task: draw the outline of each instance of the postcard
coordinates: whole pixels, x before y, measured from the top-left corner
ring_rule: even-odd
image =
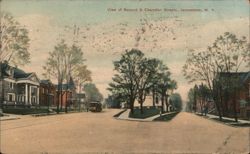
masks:
[[[103,154],[124,153],[128,154],[147,153],[159,154],[186,153],[250,153],[250,25],[249,21],[250,7],[250,0],[69,0],[0,0],[0,114],[0,153],[32,154],[36,153],[45,154],[80,154],[84,153]]]

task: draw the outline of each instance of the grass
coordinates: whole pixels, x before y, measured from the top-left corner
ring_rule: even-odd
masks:
[[[134,113],[133,115],[130,111],[129,116],[130,118],[134,118],[143,119],[154,116],[160,113],[160,109],[156,108],[152,106],[148,107],[143,107],[143,114],[141,114],[140,108],[134,108]]]
[[[153,120],[154,121],[169,121],[173,119],[179,112],[174,112],[176,113],[173,113],[161,116]]]

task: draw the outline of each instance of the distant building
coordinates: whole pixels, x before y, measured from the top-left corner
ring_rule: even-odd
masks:
[[[1,70],[0,73],[0,98],[1,102],[5,105],[24,105],[28,106],[35,105],[39,105],[39,89],[40,81],[36,74],[34,73],[27,73],[20,69],[16,67],[11,66],[6,62],[2,62],[4,63],[0,63]]]

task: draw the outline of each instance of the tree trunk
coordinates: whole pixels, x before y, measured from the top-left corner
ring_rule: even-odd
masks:
[[[141,102],[139,102],[140,106],[140,113],[143,114],[143,103]]]
[[[153,107],[155,107],[155,88],[153,88],[152,93],[152,98],[153,96],[152,100],[153,98]]]
[[[162,114],[164,111],[164,93],[162,93],[161,100],[161,105],[162,103],[161,110]]]
[[[202,99],[200,97],[198,98],[200,109],[199,113],[200,112],[199,114],[203,115],[202,106]]]
[[[165,98],[166,110],[166,112],[169,112],[168,108],[169,106],[168,100],[168,96],[166,94]]]
[[[131,114],[134,114],[134,99],[132,98],[130,98],[130,106]]]

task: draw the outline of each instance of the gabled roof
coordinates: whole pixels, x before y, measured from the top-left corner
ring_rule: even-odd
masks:
[[[33,73],[27,73],[22,70],[18,68],[14,68],[14,78],[18,79],[21,78],[27,78]]]
[[[19,80],[25,79],[32,80],[36,82],[39,82],[39,78],[37,77],[35,73],[27,73],[20,69],[16,67],[11,66],[6,62],[2,62],[4,63],[0,63],[1,65],[0,67],[2,68],[2,72],[5,77],[10,77],[18,80],[21,79]],[[11,73],[8,72],[10,71]]]

